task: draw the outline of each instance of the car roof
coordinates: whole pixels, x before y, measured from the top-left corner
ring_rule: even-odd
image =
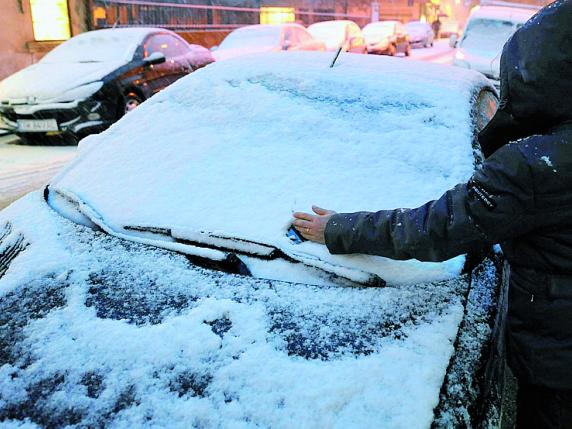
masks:
[[[350,20],[330,20],[328,21],[322,21],[317,23],[311,24],[308,28],[316,27],[321,26],[342,26],[354,24],[356,23]]]
[[[480,18],[486,19],[505,20],[521,23],[525,22],[533,16],[538,11],[537,9],[509,7],[503,6],[481,6],[472,13],[469,19]]]
[[[220,248],[261,256],[272,254],[273,250],[331,273],[365,283],[377,275],[390,282],[409,282],[456,276],[460,269],[458,260],[443,264],[425,265],[412,261],[398,262],[376,257],[352,258],[330,255],[325,248],[308,242],[294,247],[285,235],[292,210],[303,211],[315,202],[343,212],[419,205],[471,176],[473,169],[471,104],[476,92],[492,86],[482,75],[469,70],[375,56],[342,55],[331,69],[332,54],[311,52],[277,53],[241,57],[211,65],[161,92],[104,133],[86,139],[79,159],[50,184],[50,188],[90,207],[109,231],[144,240],[146,226],[164,228],[154,244],[161,245],[180,240],[179,249],[224,258]],[[202,250],[182,245],[184,241],[203,244]]]

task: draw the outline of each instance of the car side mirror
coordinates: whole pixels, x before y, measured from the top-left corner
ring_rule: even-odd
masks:
[[[144,62],[148,65],[152,65],[164,63],[166,62],[166,58],[164,54],[160,52],[154,52],[144,59]]]
[[[455,48],[457,47],[458,39],[458,35],[454,34],[453,33],[450,37],[449,41],[449,45],[451,48]]]

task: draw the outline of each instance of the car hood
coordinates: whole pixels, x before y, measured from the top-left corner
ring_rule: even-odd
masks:
[[[430,428],[435,414],[451,424],[452,416],[467,415],[474,401],[481,376],[479,360],[490,331],[488,314],[492,288],[472,279],[474,292],[465,306],[468,283],[465,279],[392,288],[350,288],[324,283],[320,286],[261,280],[200,269],[188,263],[185,256],[126,241],[69,222],[48,207],[41,192],[34,192],[0,212],[0,364],[1,414],[11,413],[14,422],[54,425],[104,426],[139,427],[144,420],[149,427],[184,428],[201,415],[201,427],[296,427],[302,420],[310,427],[354,428],[392,426],[420,429]],[[459,336],[459,329],[474,329],[477,335]],[[449,372],[452,382],[444,382],[448,366],[459,372]]]
[[[370,273],[390,282],[411,282],[449,278],[459,274],[464,259],[457,258],[446,263],[423,263],[416,261],[393,261],[380,257],[360,255],[345,256],[331,255],[324,246],[313,243],[294,244],[286,237],[293,211],[308,210],[313,203],[343,212],[418,206],[472,176],[473,158],[470,102],[476,90],[490,86],[487,80],[476,72],[418,63],[410,64],[390,58],[342,55],[335,68],[330,68],[331,54],[302,52],[268,54],[216,63],[174,84],[100,135],[89,137],[80,144],[80,156],[50,184],[50,190],[78,205],[92,221],[114,234],[174,246],[184,240],[209,253],[221,248],[266,257],[276,248],[289,258],[361,281]],[[399,76],[390,87],[383,82]]]
[[[0,102],[10,101],[19,104],[31,98],[36,102],[71,101],[75,100],[66,99],[65,92],[102,79],[107,75],[127,63],[125,62],[102,62],[80,63],[53,63],[39,62],[12,75],[0,82]],[[82,94],[84,98],[92,94]]]

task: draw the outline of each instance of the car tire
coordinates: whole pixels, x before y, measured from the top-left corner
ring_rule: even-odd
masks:
[[[123,102],[120,110],[121,116],[122,116],[138,107],[144,100],[136,93],[132,91],[126,93],[123,99]]]
[[[406,47],[406,48],[404,53],[406,57],[410,56],[411,52],[411,46],[409,43]]]
[[[391,56],[395,56],[397,52],[397,47],[393,44],[392,43],[388,49],[388,55]]]

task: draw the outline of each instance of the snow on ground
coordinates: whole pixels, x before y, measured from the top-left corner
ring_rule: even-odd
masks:
[[[424,61],[447,65],[451,65],[454,59],[455,49],[449,46],[449,39],[439,39],[434,42],[434,46],[429,48],[420,48],[412,49],[409,59]]]
[[[459,281],[380,288],[351,288],[332,285],[314,286],[260,280],[204,270],[190,265],[183,256],[125,241],[78,226],[58,216],[44,202],[40,191],[29,195],[0,213],[0,227],[11,221],[13,231],[0,245],[21,233],[31,245],[18,256],[0,282],[0,343],[2,347],[0,371],[0,420],[31,420],[43,426],[62,427],[69,425],[118,428],[142,427],[187,428],[360,428],[373,427],[413,429],[429,428],[463,313],[462,297],[467,282]]]
[[[52,189],[84,203],[96,223],[104,223],[110,233],[128,234],[124,226],[167,228],[179,238],[197,240],[200,234],[208,242],[210,236],[237,238],[276,247],[294,258],[316,266],[324,261],[335,267],[350,267],[377,274],[389,282],[417,282],[449,278],[458,274],[463,262],[458,258],[443,264],[396,261],[365,255],[331,256],[324,246],[308,242],[295,246],[284,236],[293,211],[308,210],[313,203],[341,212],[418,206],[470,177],[473,170],[472,134],[470,112],[473,92],[487,83],[481,75],[471,71],[381,56],[342,54],[335,68],[329,68],[331,54],[302,52],[253,56],[214,64],[183,79],[157,95],[102,134],[84,139],[80,158],[52,183]]]
[[[64,147],[42,146],[28,146],[13,144],[16,140],[10,137],[0,137],[0,209],[26,193],[44,186],[65,165],[75,156],[77,148],[72,146]]]

